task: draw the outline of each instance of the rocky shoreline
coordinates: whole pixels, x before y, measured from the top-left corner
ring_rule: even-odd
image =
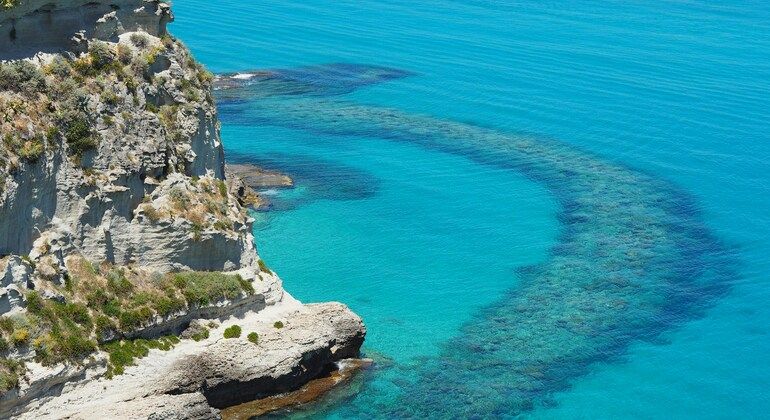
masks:
[[[303,407],[314,402],[325,395],[336,387],[350,382],[359,371],[370,367],[374,361],[370,359],[343,359],[335,364],[330,372],[310,381],[297,390],[264,398],[230,407],[220,412],[223,420],[245,420],[281,410],[290,410]]]
[[[343,305],[336,303],[303,305],[286,294],[281,302],[261,312],[250,312],[222,320],[221,324],[212,330],[209,338],[200,342],[184,341],[171,352],[154,351],[135,366],[127,368],[125,374],[110,380],[106,378],[69,382],[60,395],[32,403],[19,418],[218,418],[220,409],[278,393],[291,391],[321,374],[328,365],[357,355],[365,333],[361,319]],[[256,344],[244,337],[225,339],[224,330],[230,325],[238,325],[245,331],[257,332],[259,338]],[[282,322],[283,328],[275,328],[275,322]]]

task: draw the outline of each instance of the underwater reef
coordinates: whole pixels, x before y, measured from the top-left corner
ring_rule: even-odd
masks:
[[[417,380],[407,384],[397,405],[358,404],[345,414],[378,417],[496,417],[520,414],[551,403],[551,394],[568,388],[573,380],[587,373],[593,364],[619,360],[634,341],[656,341],[663,332],[702,315],[728,288],[737,275],[734,253],[707,229],[692,198],[677,186],[655,176],[600,157],[554,140],[513,134],[457,122],[346,101],[341,95],[375,82],[410,76],[408,72],[374,66],[333,64],[292,71],[270,70],[270,78],[223,76],[216,85],[222,119],[226,124],[258,124],[284,127],[337,136],[382,138],[463,156],[482,164],[517,172],[545,186],[560,204],[561,232],[545,263],[520,269],[515,285],[501,300],[476,314],[455,337],[443,344],[441,354],[416,367]]]

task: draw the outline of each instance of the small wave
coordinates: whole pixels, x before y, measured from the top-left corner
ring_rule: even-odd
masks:
[[[252,78],[257,75],[253,73],[238,73],[236,74],[231,76],[232,79],[245,80],[247,80]]]

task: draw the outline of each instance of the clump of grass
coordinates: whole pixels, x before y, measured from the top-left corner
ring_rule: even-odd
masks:
[[[20,60],[8,63],[0,63],[0,90],[7,90],[28,95],[35,95],[46,90],[47,86],[44,73],[34,64],[25,60]]]
[[[6,358],[0,358],[0,393],[14,388],[18,386],[20,376],[24,373],[25,369],[24,363],[17,360]]]
[[[203,328],[202,330],[192,335],[190,338],[197,342],[209,338],[210,333],[208,329],[207,328]]]
[[[149,39],[146,35],[139,33],[135,33],[131,34],[129,39],[133,45],[139,48],[146,48],[149,43]]]
[[[142,207],[142,212],[152,223],[156,223],[162,219],[162,213],[150,204]]]
[[[41,157],[44,152],[44,143],[42,137],[36,136],[31,139],[27,140],[22,143],[21,147],[18,151],[19,157],[26,160],[34,163]]]
[[[259,259],[258,261],[258,265],[260,269],[261,272],[265,272],[270,274],[274,273],[268,267],[262,259]]]
[[[70,148],[71,154],[79,158],[86,152],[94,149],[99,145],[95,135],[93,134],[91,126],[87,119],[81,116],[75,116],[66,123],[66,128],[64,135]]]
[[[110,378],[124,373],[125,367],[134,365],[134,360],[146,357],[149,353],[149,349],[158,349],[164,351],[170,350],[180,341],[178,337],[174,336],[166,336],[152,340],[140,339],[119,341],[106,344],[102,347],[109,355],[109,363],[106,377]]]
[[[257,333],[255,332],[250,332],[247,337],[248,341],[252,342],[252,343],[256,344],[258,343],[259,337]]]
[[[276,321],[273,325],[275,329],[280,329],[284,327],[284,325],[282,321]]]
[[[225,329],[223,336],[227,339],[240,337],[242,331],[240,326],[236,325],[233,325]]]
[[[222,197],[226,198],[228,194],[227,186],[225,182],[222,180],[217,180],[217,185],[219,192]]]
[[[253,288],[249,288],[244,282],[244,279],[239,275],[230,275],[217,272],[182,272],[173,275],[173,283],[175,287],[179,289],[189,304],[203,306],[224,299],[232,300],[240,296],[244,292],[248,294],[253,293]]]
[[[30,334],[28,329],[24,328],[20,328],[15,330],[11,336],[13,345],[17,347],[26,344],[29,340]]]

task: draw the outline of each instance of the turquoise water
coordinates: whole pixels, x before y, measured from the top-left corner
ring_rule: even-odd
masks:
[[[342,300],[363,316],[369,329],[365,351],[381,361],[354,395],[305,414],[316,417],[395,417],[662,418],[760,418],[770,411],[769,259],[770,251],[770,7],[764,3],[634,2],[576,2],[549,6],[536,2],[282,2],[192,1],[175,4],[177,22],[171,28],[213,72],[277,69],[277,78],[218,93],[229,160],[254,162],[286,171],[297,177],[297,189],[277,192],[275,211],[259,214],[255,232],[261,255],[281,275],[288,290],[303,301]]]

